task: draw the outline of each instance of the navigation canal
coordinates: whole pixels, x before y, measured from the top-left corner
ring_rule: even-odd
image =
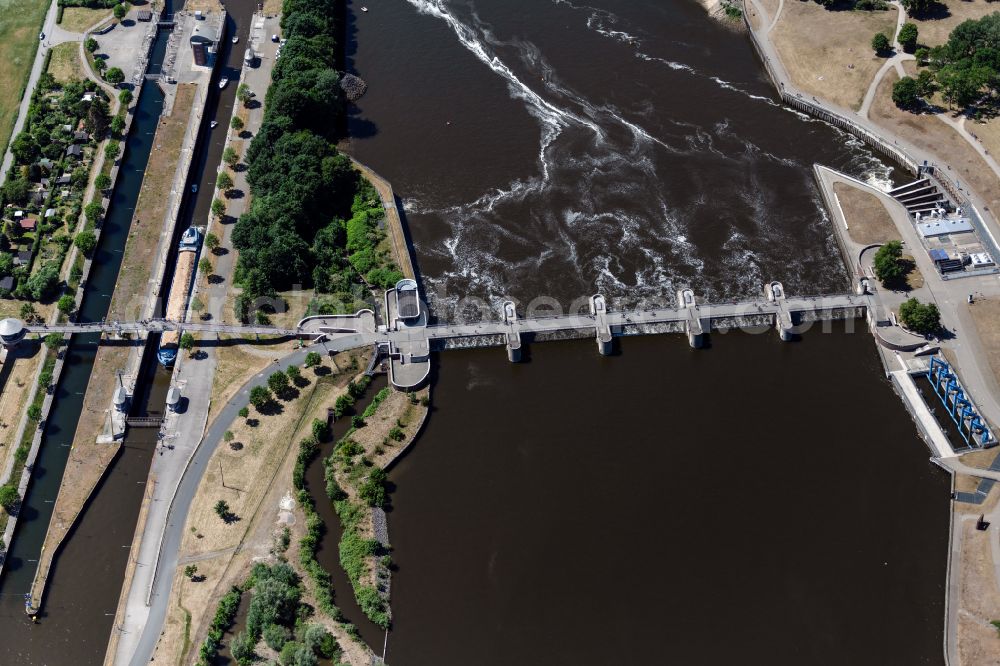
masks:
[[[600,359],[591,340],[533,346],[528,364],[510,365],[501,350],[449,352],[438,359],[430,425],[394,471],[390,533],[397,570],[392,587],[394,626],[387,642],[389,664],[619,663],[941,663],[949,505],[947,476],[928,463],[929,453],[884,378],[868,332],[854,334],[809,332],[801,343],[782,344],[775,335],[713,335],[710,349],[693,354],[682,336],[622,340],[620,356]],[[349,119],[351,153],[389,179],[404,203],[422,277],[434,311],[440,317],[496,315],[501,298],[552,297],[561,307],[601,290],[617,308],[644,299],[672,301],[676,287],[690,284],[703,299],[757,296],[764,280],[781,279],[791,294],[842,291],[846,277],[810,168],[818,161],[876,183],[905,178],[850,137],[780,105],[746,37],[711,22],[697,2],[650,0],[394,0],[348,16],[347,65],[370,85]]]
[[[97,336],[75,336],[56,396],[56,404],[46,429],[39,459],[0,586],[0,664],[101,664],[105,654],[149,468],[156,442],[156,429],[131,429],[118,458],[112,465],[53,564],[39,625],[32,625],[24,613],[23,596],[30,588],[38,555],[49,522],[96,353]],[[81,320],[101,321],[107,312],[164,98],[156,83],[148,80],[143,86],[119,178],[103,228],[101,242],[82,305]],[[209,119],[228,119],[235,99],[236,84],[221,92],[213,85],[210,89],[199,146],[192,163],[192,182],[197,182],[202,196],[187,196],[181,210],[178,233],[191,224],[203,224],[207,219],[213,185],[222,151],[223,131],[207,137]],[[155,341],[143,364],[143,379],[138,383],[136,401],[142,413],[162,413],[170,375],[155,362]],[[238,31],[244,44],[249,35],[251,14],[257,6],[250,0],[234,0],[228,4],[227,36]],[[215,78],[223,75],[238,82],[243,53],[224,40]],[[158,73],[169,33],[161,30],[154,45],[149,73]]]

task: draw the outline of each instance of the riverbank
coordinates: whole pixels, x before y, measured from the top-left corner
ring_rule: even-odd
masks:
[[[282,407],[259,413],[251,406],[247,417],[239,416],[218,426],[233,434],[227,444],[216,446],[210,433],[204,445],[213,449],[186,518],[169,597],[166,620],[154,652],[157,661],[176,663],[189,660],[190,651],[204,641],[207,620],[221,596],[244,578],[254,560],[268,556],[286,526],[295,533],[305,529],[305,520],[293,500],[290,504],[282,498],[293,495],[292,476],[300,439],[310,436],[314,419],[326,420],[327,410],[367,362],[371,351],[360,351],[323,359],[320,365],[301,369],[301,377],[291,398],[277,401]],[[214,507],[220,499],[227,502],[234,519],[227,523],[217,515]],[[184,567],[196,563],[205,580],[192,580],[183,574]],[[338,628],[336,635],[341,644],[353,640],[347,632]],[[295,545],[289,561],[301,571]],[[357,654],[371,655],[359,646]],[[298,519],[289,519],[293,510]],[[358,665],[368,662],[350,661]]]

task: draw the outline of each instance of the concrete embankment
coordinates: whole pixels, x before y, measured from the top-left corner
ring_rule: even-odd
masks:
[[[396,262],[404,276],[411,279],[417,279],[412,254],[412,247],[402,221],[400,213],[391,184],[371,169],[351,157],[352,161],[355,166],[373,185],[380,195],[386,215],[386,229],[393,251]]]

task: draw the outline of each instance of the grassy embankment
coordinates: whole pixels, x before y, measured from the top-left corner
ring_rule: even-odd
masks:
[[[373,512],[388,504],[385,468],[415,437],[426,415],[429,402],[428,389],[406,395],[388,388],[379,391],[361,414],[354,413],[353,403],[367,388],[367,378],[359,378],[335,404],[335,411],[340,417],[351,418],[352,426],[336,444],[332,455],[324,461],[327,497],[332,501],[343,530],[339,548],[340,563],[350,579],[357,602],[368,618],[378,626],[387,627],[391,620],[387,591],[391,559],[388,551],[376,538]],[[312,443],[306,440],[300,444],[302,451],[308,451]]]
[[[17,115],[19,105],[24,94],[27,81],[39,42],[38,37],[50,0],[0,0],[0,145],[5,153]]]
[[[313,420],[324,417],[328,408],[367,361],[367,350],[341,355],[336,359],[322,358],[320,365],[301,371],[294,387],[259,410],[252,407],[229,426],[231,434],[228,445],[219,445],[210,459],[187,518],[184,538],[179,555],[180,563],[172,590],[164,634],[157,647],[156,659],[173,663],[187,659],[192,645],[203,642],[212,606],[235,584],[241,584],[254,561],[275,553],[276,529],[275,514],[283,494],[291,490],[291,480],[296,451],[292,444],[308,434]],[[366,648],[351,637],[353,632],[342,627],[326,614],[325,624],[345,649],[356,657],[346,661],[352,664],[365,663]],[[192,580],[182,574],[188,561],[196,561],[201,580]],[[214,507],[221,499],[227,503],[232,517],[227,521],[218,515]],[[289,559],[297,563],[298,542],[292,543],[290,534],[285,540],[291,545]],[[301,517],[291,525],[291,530],[301,530],[306,521]],[[313,599],[312,584],[306,583],[306,598]]]

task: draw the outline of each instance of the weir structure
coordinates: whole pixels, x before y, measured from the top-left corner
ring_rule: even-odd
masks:
[[[428,323],[427,307],[421,302],[415,280],[405,279],[384,293],[382,318],[369,308],[352,315],[320,315],[303,318],[293,330],[259,325],[238,325],[210,322],[183,322],[175,319],[155,318],[132,322],[82,322],[53,325],[26,325],[16,318],[0,321],[0,339],[6,347],[13,347],[30,334],[42,335],[102,332],[121,338],[131,335],[172,332],[182,328],[192,332],[258,336],[263,335],[294,336],[320,342],[332,353],[371,345],[379,355],[388,359],[391,383],[402,391],[419,387],[429,376],[431,351],[470,347],[505,346],[510,362],[520,362],[524,337],[539,341],[561,337],[575,337],[592,331],[601,355],[611,354],[614,337],[684,331],[692,348],[701,348],[710,330],[774,324],[782,340],[791,341],[799,330],[815,320],[852,317],[876,311],[875,295],[867,293],[801,297],[788,297],[779,281],[765,284],[763,298],[728,303],[698,304],[692,288],[678,290],[676,306],[610,311],[602,293],[591,296],[588,310],[569,314],[519,317],[514,301],[502,302],[500,320],[468,323]],[[379,318],[387,323],[378,326]]]

